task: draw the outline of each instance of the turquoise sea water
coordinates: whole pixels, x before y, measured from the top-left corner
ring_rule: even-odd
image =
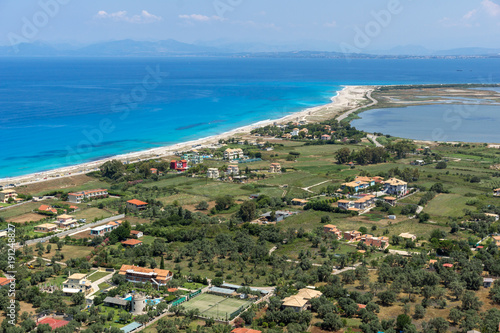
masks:
[[[205,137],[263,120],[278,118],[305,108],[327,103],[343,85],[362,84],[484,83],[500,81],[500,59],[418,60],[399,60],[287,59],[185,58],[116,58],[112,59],[72,58],[2,58],[0,62],[0,136],[2,140],[0,159],[0,178],[36,172],[99,159],[105,157],[167,145]]]

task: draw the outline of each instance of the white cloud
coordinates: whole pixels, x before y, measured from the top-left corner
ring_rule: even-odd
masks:
[[[463,19],[468,20],[472,19],[476,15],[477,11],[475,8],[474,10],[472,10],[467,13],[463,16]]]
[[[328,22],[324,24],[324,27],[331,28],[337,27],[337,22],[335,21],[330,21],[332,22]]]
[[[252,20],[247,20],[249,21],[232,21],[231,23],[243,26],[255,28],[260,29],[267,29],[280,30],[280,28],[273,23],[268,23],[256,22]]]
[[[128,15],[127,11],[120,11],[112,13],[109,13],[105,11],[101,10],[95,16],[96,19],[100,19],[102,20],[106,19],[116,21],[132,23],[152,23],[157,22],[162,20],[162,17],[152,14],[145,10],[142,10],[141,14],[130,16]]]
[[[199,14],[193,14],[189,15],[180,15],[177,17],[190,21],[205,22],[214,21],[223,21],[224,19],[218,16],[211,16],[211,17]]]
[[[482,6],[487,12],[490,16],[496,16],[500,15],[500,5],[490,0],[483,0],[481,3]]]

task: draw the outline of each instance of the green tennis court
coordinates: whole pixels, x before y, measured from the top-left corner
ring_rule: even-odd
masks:
[[[234,312],[244,305],[248,305],[252,303],[251,301],[238,299],[234,298],[226,297],[206,293],[195,297],[187,302],[183,303],[182,305],[186,310],[198,308],[202,316],[212,318],[218,318],[224,320],[230,316]]]

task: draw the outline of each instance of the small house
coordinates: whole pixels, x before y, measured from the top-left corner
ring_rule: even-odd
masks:
[[[135,199],[127,201],[127,209],[134,210],[142,210],[147,208],[148,203]]]
[[[132,236],[137,236],[135,237],[139,238],[143,237],[143,233],[142,231],[132,230],[130,232],[131,237]]]
[[[492,278],[484,278],[483,280],[483,284],[484,288],[490,288],[492,285],[494,281]]]
[[[281,167],[280,163],[271,163],[269,171],[271,173],[280,173],[281,171]]]
[[[303,199],[299,199],[295,198],[291,200],[292,205],[297,206],[305,206],[308,202],[308,200]]]
[[[44,233],[53,232],[57,231],[57,226],[56,224],[46,223],[34,227],[34,231],[36,232],[40,232]]]
[[[129,247],[134,248],[143,244],[143,242],[139,240],[135,239],[127,239],[126,241],[122,241],[121,244],[126,247]]]

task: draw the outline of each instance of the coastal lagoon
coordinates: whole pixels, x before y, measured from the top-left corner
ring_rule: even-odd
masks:
[[[361,118],[350,122],[355,128],[368,132],[376,132],[404,138],[422,140],[500,143],[500,132],[497,127],[500,122],[500,105],[455,104],[447,105],[430,105],[412,106],[397,108],[375,109],[358,114]]]
[[[144,150],[206,137],[264,120],[280,118],[303,109],[328,103],[344,85],[432,84],[439,83],[485,83],[485,78],[493,82],[500,81],[500,59],[285,59],[251,58],[194,58],[0,58],[0,130],[2,141],[0,160],[0,178],[22,175],[91,161],[120,154]],[[470,140],[465,135],[460,140]],[[375,130],[384,132],[383,127]],[[460,133],[467,132],[461,127]]]

